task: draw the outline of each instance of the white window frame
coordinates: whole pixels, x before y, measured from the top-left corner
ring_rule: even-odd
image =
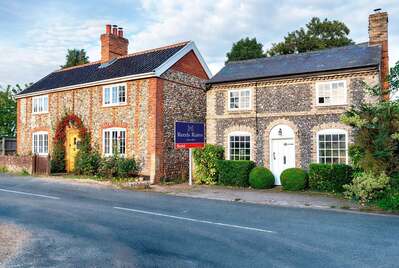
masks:
[[[115,84],[107,85],[102,87],[102,103],[104,107],[108,107],[124,105],[127,103],[127,83],[117,83],[119,84]],[[121,86],[123,86],[125,89],[125,100],[124,102],[120,102],[119,99],[119,91]],[[113,88],[117,87],[116,88],[117,96],[117,101],[115,102],[113,102],[112,93],[113,95]],[[110,95],[109,103],[106,103],[105,94],[106,90],[109,90],[109,97]]]
[[[331,81],[321,82],[316,82],[315,86],[316,94],[316,106],[332,106],[343,105],[347,105],[347,94],[348,90],[347,85],[347,81],[345,80],[335,80]],[[326,85],[326,84],[330,85],[330,93],[332,89],[332,84],[334,84],[335,83],[343,83],[344,85],[344,92],[343,97],[344,95],[344,101],[340,102],[331,99],[332,102],[329,104],[323,103],[319,103],[319,99],[320,93],[319,95],[320,86],[322,85]]]
[[[42,95],[40,96],[32,97],[32,114],[43,114],[48,113],[49,108],[48,95]],[[46,103],[45,107],[44,108],[44,103]],[[37,108],[36,110],[35,112],[35,108]],[[42,104],[42,106],[39,105]],[[45,108],[47,109],[44,109]]]
[[[253,148],[252,143],[252,137],[251,133],[243,131],[235,131],[230,133],[229,133],[227,137],[227,152],[228,160],[232,160],[231,155],[231,150],[230,152],[231,147],[230,142],[230,138],[233,136],[249,136],[250,138],[250,143],[249,141],[250,147],[250,151],[249,155],[250,159],[248,160],[252,160],[252,152]]]
[[[123,157],[126,155],[127,135],[126,128],[105,128],[107,129],[103,129],[103,134],[102,139],[103,149],[102,151],[104,156],[109,157],[107,156],[112,156],[114,155],[113,148],[114,146],[112,138],[112,132],[117,131],[119,137],[121,131],[124,131],[125,133],[125,153],[119,153],[119,155]],[[110,132],[110,136],[109,153],[106,153],[105,150],[105,134],[106,132]],[[118,142],[119,144],[119,141]]]
[[[345,158],[345,164],[348,164],[348,141],[349,137],[348,135],[348,131],[343,129],[325,129],[318,131],[316,134],[316,139],[317,157],[317,163],[320,163],[319,140],[319,135],[324,135],[331,134],[329,135],[340,134],[344,134],[345,136],[345,153],[346,151]]]
[[[38,131],[32,133],[32,154],[40,155],[42,156],[46,156],[48,155],[49,137],[48,132],[46,131]],[[37,146],[39,150],[39,152],[35,152],[35,136],[40,136],[42,135],[46,135],[47,137],[47,146],[44,146],[44,138],[43,141],[43,146],[42,150],[40,150],[39,143],[39,137],[37,140]],[[46,149],[48,150],[43,150]]]
[[[228,90],[228,111],[247,111],[252,109],[252,88],[244,88],[242,89],[234,89]],[[249,106],[247,107],[241,107],[242,103],[241,102],[241,93],[248,91],[249,93]],[[232,108],[231,105],[231,93],[238,93],[238,99],[239,97],[238,104],[239,108]]]

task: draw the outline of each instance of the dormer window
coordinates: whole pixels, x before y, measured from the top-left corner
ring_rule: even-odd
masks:
[[[230,111],[241,110],[250,110],[251,108],[251,89],[240,89],[236,90],[230,90],[228,91],[229,99],[228,108]]]
[[[336,81],[320,82],[316,83],[316,104],[319,106],[342,105],[347,105],[347,86],[345,80],[339,80],[341,81]]]
[[[124,83],[125,84],[120,84],[108,85],[103,87],[103,106],[114,106],[126,104],[126,84]]]

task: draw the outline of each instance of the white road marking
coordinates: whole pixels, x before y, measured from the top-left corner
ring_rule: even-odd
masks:
[[[23,195],[26,195],[39,197],[51,199],[57,200],[61,198],[58,197],[50,196],[38,194],[30,193],[26,192],[16,191],[5,189],[0,188],[0,191],[12,193]]]
[[[114,209],[122,210],[139,213],[157,216],[170,218],[194,222],[203,223],[215,225],[228,227],[233,228],[243,229],[247,230],[254,231],[269,233],[277,233],[274,231],[250,227],[237,225],[209,221],[183,217],[159,213],[148,211],[134,209],[119,207],[114,207]]]

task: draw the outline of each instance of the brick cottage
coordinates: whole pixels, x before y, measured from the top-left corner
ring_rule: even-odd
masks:
[[[186,150],[174,150],[174,120],[204,121],[206,113],[205,83],[210,77],[210,72],[194,43],[186,42],[144,51],[128,54],[128,40],[123,37],[123,29],[116,26],[107,25],[105,33],[101,35],[101,60],[78,66],[54,71],[20,93],[17,98],[17,152],[21,155],[34,154],[44,155],[51,154],[56,125],[65,114],[71,114],[80,119],[91,135],[91,143],[105,156],[112,155],[115,150],[128,157],[136,157],[142,165],[141,174],[148,177],[154,183],[163,177],[174,178],[188,175],[188,155]],[[66,166],[68,171],[72,171],[79,142],[79,133],[72,125],[66,129]]]
[[[328,163],[348,163],[348,144],[351,140],[351,128],[340,123],[340,116],[351,106],[358,106],[362,103],[375,101],[364,89],[363,82],[372,85],[380,83],[385,87],[388,70],[388,13],[379,11],[369,16],[369,42],[365,43],[311,52],[234,62],[229,63],[208,82],[207,101],[207,143],[225,146],[226,158],[237,160],[252,160],[271,169],[275,176],[276,184],[280,184],[279,176],[284,169],[292,167],[307,168],[311,162]]]

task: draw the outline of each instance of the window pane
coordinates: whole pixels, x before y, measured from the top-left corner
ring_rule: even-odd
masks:
[[[250,160],[250,150],[251,152],[250,143],[250,136],[247,136],[239,135],[237,136],[230,136],[230,151],[229,149],[230,156],[229,158],[233,160]]]
[[[124,103],[126,98],[125,95],[125,86],[119,86],[119,102]]]
[[[125,154],[125,142],[126,144],[125,135],[125,131],[120,131],[120,140],[119,153],[121,154]]]
[[[105,131],[104,134],[104,152],[105,154],[109,154],[110,152],[110,133],[109,131]]]
[[[110,88],[105,88],[104,93],[104,103],[106,104],[110,104]]]
[[[114,104],[118,102],[118,88],[116,87],[112,87],[112,103]]]
[[[48,134],[45,134],[43,135],[44,139],[44,146],[43,153],[49,154],[48,153]]]
[[[319,145],[318,143],[319,151],[319,163],[346,163],[346,134],[320,134],[319,137]]]

